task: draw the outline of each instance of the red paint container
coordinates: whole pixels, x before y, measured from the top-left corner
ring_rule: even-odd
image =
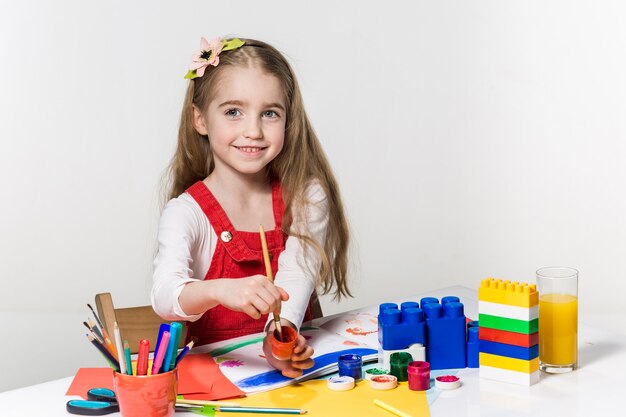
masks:
[[[271,341],[271,346],[272,354],[276,359],[281,360],[286,360],[290,359],[292,354],[295,347],[296,341],[298,335],[295,329],[290,327],[284,326],[282,328],[282,340],[283,341],[279,340],[277,330],[274,330]]]
[[[409,364],[407,369],[409,389],[417,391],[424,391],[430,389],[430,363],[423,361],[414,361]]]
[[[141,376],[122,374],[115,371],[113,376],[114,388],[120,411],[121,417],[173,417],[175,410],[175,406],[177,391],[177,369],[161,374]]]

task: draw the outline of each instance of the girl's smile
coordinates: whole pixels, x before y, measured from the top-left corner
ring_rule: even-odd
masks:
[[[255,156],[259,154],[266,149],[268,148],[266,147],[248,146],[242,147],[244,146],[237,146],[233,145],[233,147],[234,147],[243,153],[248,155],[251,156]]]

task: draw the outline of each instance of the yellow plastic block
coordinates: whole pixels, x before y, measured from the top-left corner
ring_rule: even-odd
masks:
[[[484,301],[502,304],[529,308],[538,305],[538,294],[535,284],[530,285],[526,283],[514,282],[491,278],[482,280],[478,293],[478,297],[479,301]]]
[[[506,369],[519,372],[530,373],[539,370],[539,359],[538,357],[531,360],[525,360],[496,355],[480,352],[479,355],[479,366],[488,366],[502,369]]]

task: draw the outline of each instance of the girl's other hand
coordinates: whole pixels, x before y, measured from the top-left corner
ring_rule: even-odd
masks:
[[[272,366],[281,371],[282,375],[289,378],[296,378],[301,376],[304,370],[313,367],[314,363],[312,356],[314,352],[313,348],[307,344],[306,340],[300,333],[298,335],[292,356],[289,360],[278,360],[272,355],[271,346],[272,335],[273,331],[269,330],[264,340],[263,350],[267,360]]]
[[[276,286],[263,275],[255,275],[250,277],[235,279],[221,279],[216,282],[215,294],[215,299],[222,305],[230,310],[244,312],[254,319],[259,319],[262,314],[267,314],[271,312],[276,312],[280,313],[281,302],[288,300],[289,296],[282,288]]]

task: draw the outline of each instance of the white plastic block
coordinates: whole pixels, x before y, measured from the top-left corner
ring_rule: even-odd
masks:
[[[538,382],[540,378],[540,370],[530,373],[526,373],[509,370],[487,366],[480,365],[479,374],[481,378],[500,381],[520,385],[529,386]]]
[[[483,301],[479,301],[479,314],[485,314],[500,317],[515,319],[519,320],[530,321],[538,318],[538,304],[529,308]]]

